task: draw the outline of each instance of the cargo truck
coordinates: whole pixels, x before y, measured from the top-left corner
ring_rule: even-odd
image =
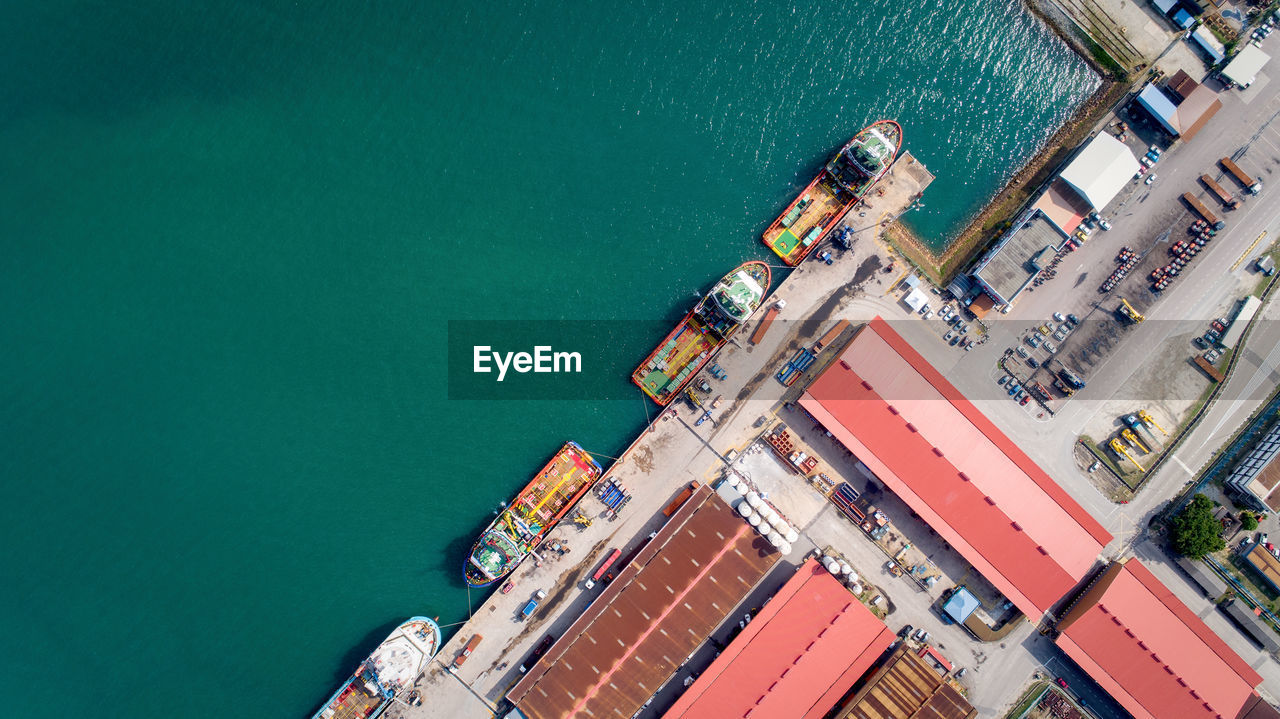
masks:
[[[1203,203],[1189,193],[1183,193],[1182,198],[1185,203],[1196,213],[1208,223],[1213,229],[1218,230],[1224,229],[1225,225],[1219,218],[1205,207]]]
[[[1200,177],[1201,182],[1209,189],[1212,194],[1216,196],[1223,205],[1229,209],[1236,209],[1240,206],[1240,201],[1229,193],[1207,174],[1202,174]]]
[[[1220,160],[1221,167],[1229,173],[1251,194],[1257,195],[1262,188],[1262,183],[1246,174],[1234,161],[1229,158],[1225,157]]]

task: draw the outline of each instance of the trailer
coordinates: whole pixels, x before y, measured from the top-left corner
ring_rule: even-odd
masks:
[[[1200,201],[1189,193],[1183,193],[1181,197],[1188,206],[1215,230],[1221,230],[1225,228],[1225,224]]]
[[[621,549],[614,549],[605,560],[593,575],[585,582],[584,587],[591,590],[595,585],[606,573],[621,556]]]
[[[1201,174],[1200,180],[1218,199],[1227,209],[1232,210],[1237,209],[1240,205],[1240,201],[1229,193],[1207,174]]]
[[[750,336],[749,341],[752,345],[758,344],[764,337],[780,310],[784,305],[784,301],[780,300],[770,307],[769,307],[759,324]]]
[[[1225,379],[1224,375],[1201,355],[1197,355],[1194,359],[1195,364],[1211,378],[1215,382],[1220,383]]]
[[[1219,160],[1221,166],[1229,173],[1251,194],[1257,195],[1262,188],[1262,183],[1248,175],[1231,159],[1227,157],[1224,157]]]

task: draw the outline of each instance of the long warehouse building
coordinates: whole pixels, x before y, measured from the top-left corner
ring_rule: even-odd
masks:
[[[860,330],[841,356],[805,392],[798,403],[876,475],[1032,621],[1037,621],[1089,574],[1112,536],[883,320],[878,317]]]
[[[527,719],[565,719],[569,717],[629,717],[639,710],[782,557],[779,552],[708,487],[701,485],[656,534],[506,697]]]

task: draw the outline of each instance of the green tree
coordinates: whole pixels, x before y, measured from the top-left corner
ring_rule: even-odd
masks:
[[[1213,502],[1202,494],[1196,494],[1191,501],[1172,521],[1171,528],[1173,549],[1188,557],[1199,558],[1210,553],[1222,550],[1226,545],[1220,535],[1220,525],[1213,515]]]
[[[1242,528],[1247,531],[1252,531],[1257,529],[1258,525],[1258,520],[1252,512],[1247,511],[1243,511],[1240,516]]]

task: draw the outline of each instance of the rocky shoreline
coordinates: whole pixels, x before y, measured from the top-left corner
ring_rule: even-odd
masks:
[[[1030,196],[1092,131],[1097,123],[1127,94],[1130,85],[1127,80],[1114,78],[1110,70],[1102,66],[1072,29],[1070,20],[1055,6],[1044,0],[1026,0],[1027,9],[1043,22],[1084,60],[1103,79],[1101,84],[971,220],[955,240],[941,253],[935,252],[909,226],[896,219],[886,230],[886,240],[905,260],[937,285],[944,286],[962,268],[983,251],[1006,227]]]

